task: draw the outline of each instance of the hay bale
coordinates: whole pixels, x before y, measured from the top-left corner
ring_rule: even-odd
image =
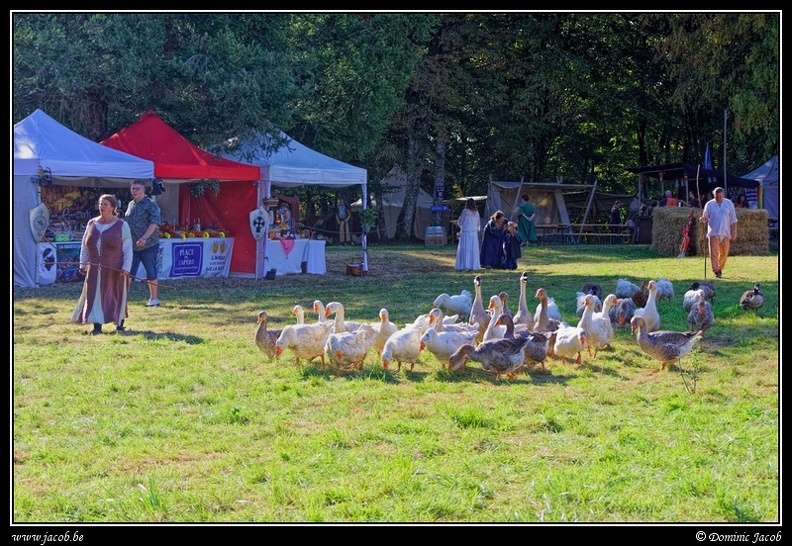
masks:
[[[764,209],[736,209],[738,222],[737,227],[737,239],[731,242],[730,246],[729,255],[769,255],[769,245],[768,212]],[[699,248],[706,248],[706,224],[700,224],[697,244]]]
[[[737,209],[738,227],[737,239],[731,243],[729,255],[765,255],[769,253],[769,243],[768,214],[766,210]],[[680,251],[683,229],[687,221],[691,209],[687,207],[660,207],[653,210],[652,243],[652,250],[660,255],[671,256],[677,256]],[[708,243],[706,239],[707,225],[699,222],[702,210],[697,208],[694,216],[696,221],[690,233],[691,241],[685,256],[706,254]]]
[[[658,207],[653,210],[652,239],[652,250],[658,254],[675,257],[679,254],[684,228],[688,220],[690,211],[694,210],[694,216],[696,220],[690,232],[691,241],[686,253],[687,256],[696,255],[705,237],[699,237],[697,232],[702,231],[705,227],[698,222],[702,212],[699,208],[692,209],[688,207]]]

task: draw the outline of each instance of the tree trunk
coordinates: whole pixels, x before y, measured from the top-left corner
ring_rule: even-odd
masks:
[[[447,139],[443,136],[437,138],[435,148],[436,153],[435,164],[435,174],[434,187],[433,204],[437,207],[442,206],[444,197],[445,171]],[[443,226],[442,219],[443,213],[440,209],[432,211],[432,226]]]

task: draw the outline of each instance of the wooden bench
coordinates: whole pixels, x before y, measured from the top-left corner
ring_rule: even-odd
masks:
[[[547,224],[536,226],[538,232],[537,236],[541,244],[607,244],[615,240],[626,243],[631,242],[633,234],[628,229],[626,225],[622,224],[616,226],[608,224]],[[621,231],[614,233],[610,231],[614,227],[619,227]]]

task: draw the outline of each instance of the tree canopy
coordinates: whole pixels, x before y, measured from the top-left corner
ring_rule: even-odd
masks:
[[[725,137],[727,163],[733,172],[748,172],[780,150],[780,12],[662,13],[248,13],[13,13],[13,122],[19,121],[38,108],[88,138],[99,141],[133,121],[138,114],[151,107],[179,132],[201,147],[252,131],[270,132],[277,129],[326,154],[368,169],[372,195],[382,192],[379,181],[397,163],[408,172],[408,204],[414,203],[420,186],[431,193],[433,185],[444,185],[446,196],[485,194],[489,179],[547,182],[563,176],[565,182],[591,183],[596,178],[602,190],[630,194],[635,179],[624,167],[670,162],[700,162],[708,142],[718,167]]]

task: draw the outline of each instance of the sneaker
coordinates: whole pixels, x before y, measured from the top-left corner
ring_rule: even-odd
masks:
[[[719,270],[715,272],[715,275],[717,278],[721,278],[722,276],[722,270]]]
[[[146,305],[148,307],[150,307],[159,306],[159,302],[158,299],[149,299]]]

